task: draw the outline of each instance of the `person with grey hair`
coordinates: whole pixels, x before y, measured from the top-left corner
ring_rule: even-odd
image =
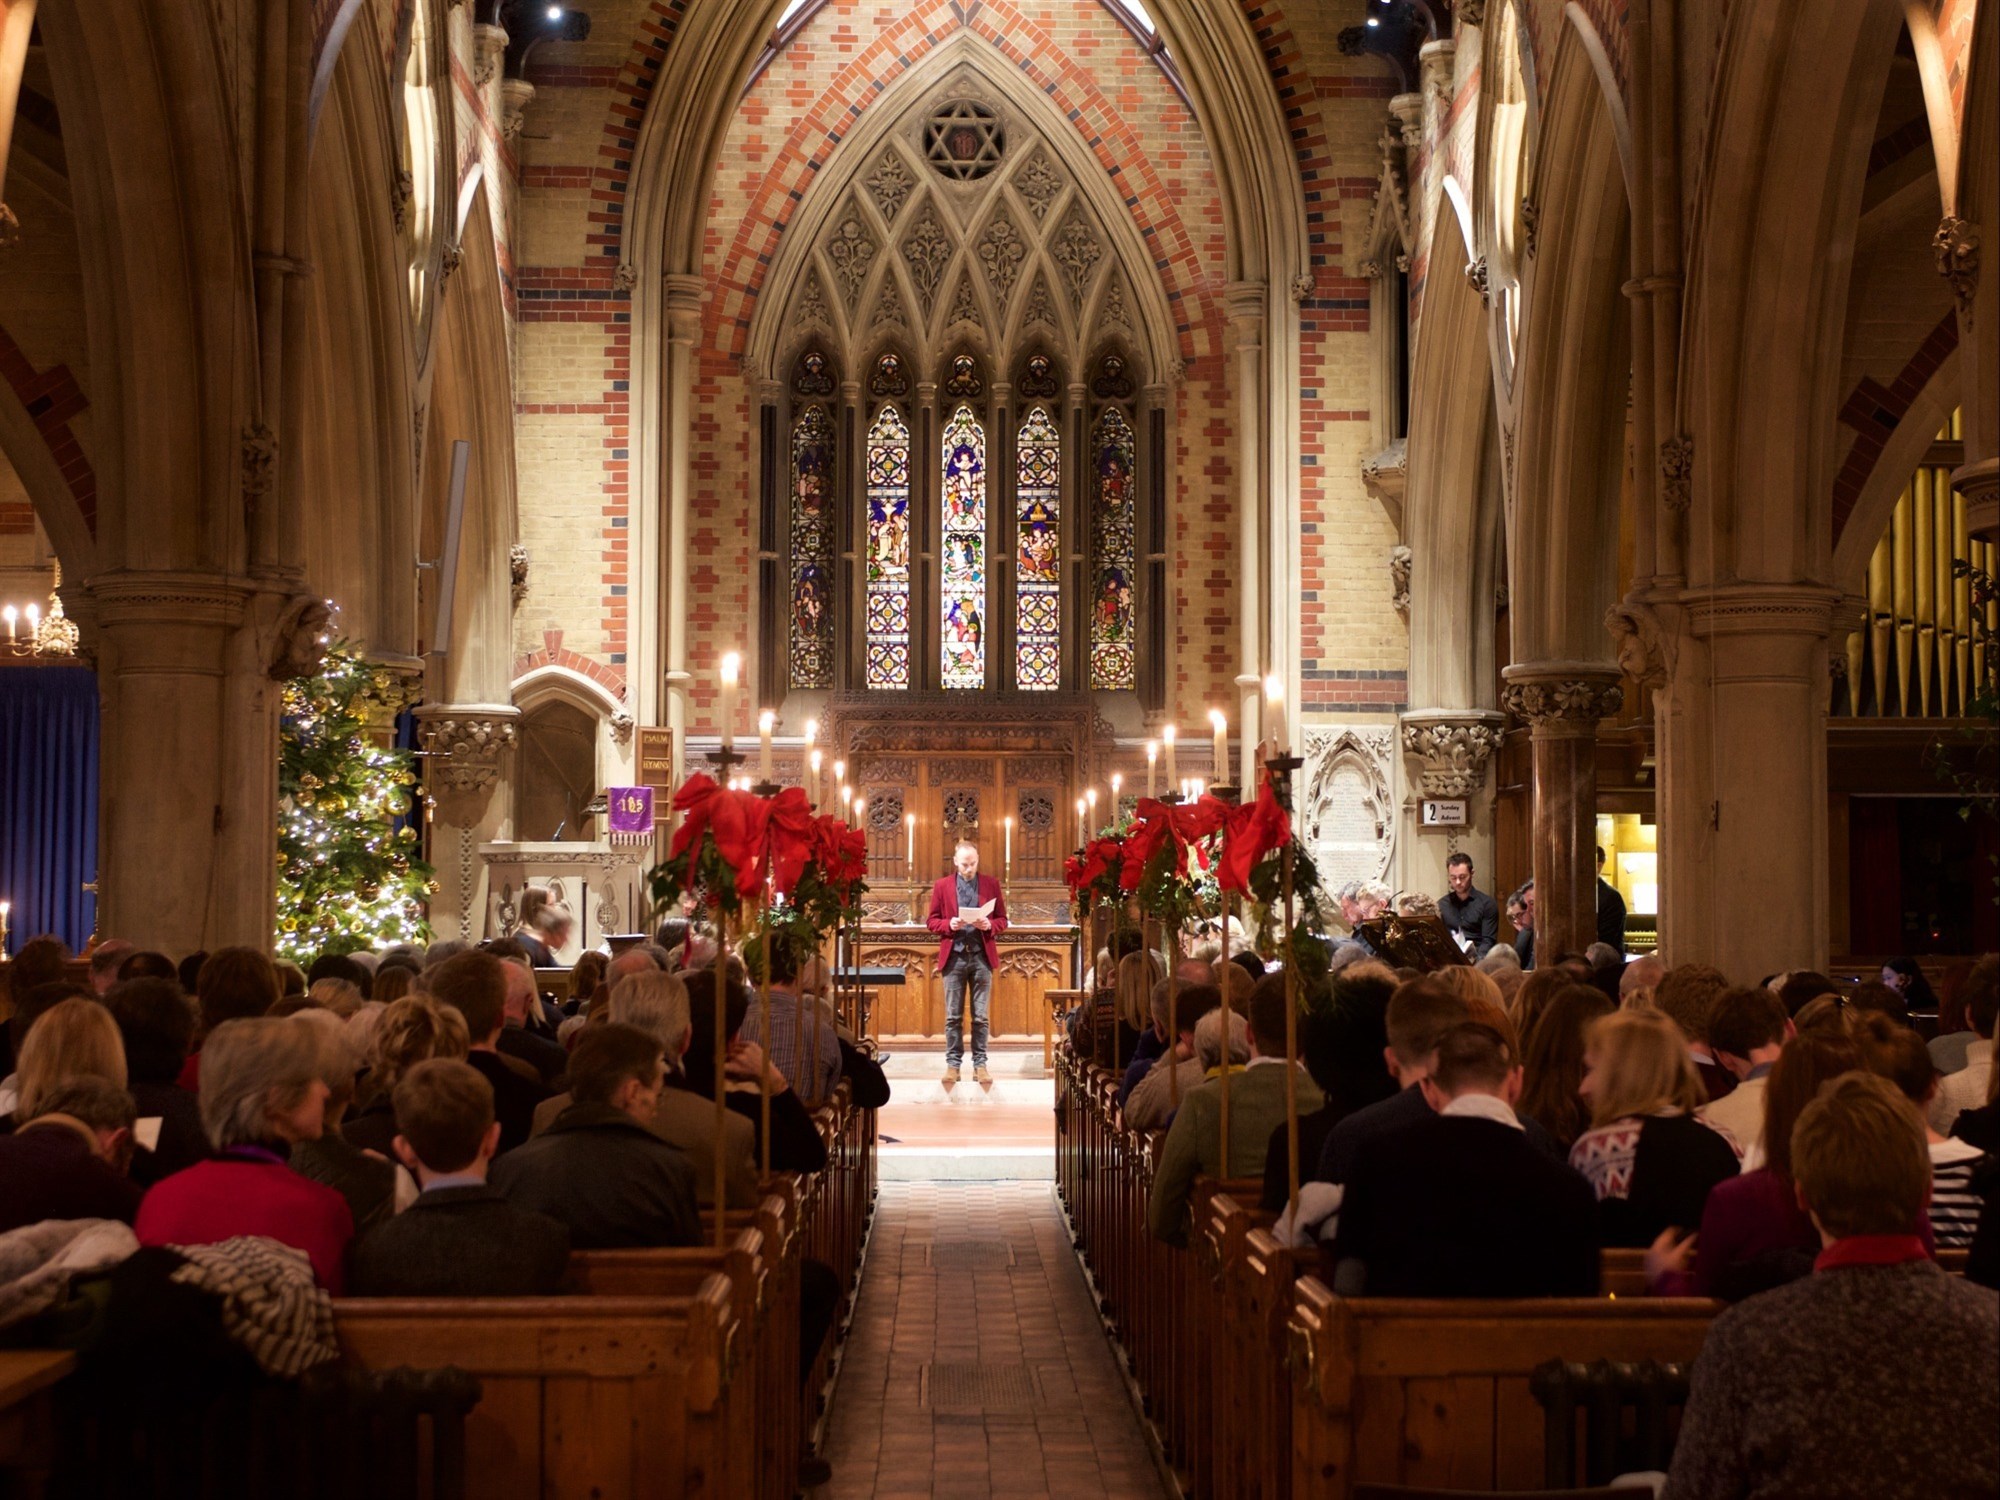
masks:
[[[422,971],[429,971],[446,960],[457,955],[471,950],[474,944],[461,939],[443,939],[431,943],[423,952]]]
[[[688,1087],[683,1059],[692,1038],[692,1003],[684,981],[676,975],[653,971],[627,975],[612,988],[605,1009],[610,1023],[632,1026],[656,1038],[663,1046],[668,1075],[646,1127],[663,1140],[683,1151],[695,1171],[698,1202],[707,1207],[715,1202],[714,1180],[716,1111],[712,1100]],[[750,1207],[758,1201],[758,1178],[754,1163],[756,1131],[750,1118],[728,1112],[724,1119],[724,1181],[728,1207]],[[535,1111],[530,1138],[543,1135],[575,1100],[567,1091],[542,1103]],[[778,1113],[793,1109],[805,1117],[806,1128],[812,1129],[810,1117],[789,1087],[773,1094],[774,1130]]]
[[[130,1224],[139,1208],[142,1189],[127,1176],[135,1111],[131,1095],[110,1080],[94,1075],[81,1075],[51,1087],[42,1097],[38,1112],[10,1135],[0,1137],[0,1233],[51,1220],[110,1219]]]
[[[344,1138],[340,1127],[354,1098],[360,1059],[345,1022],[329,1010],[306,1010],[293,1017],[312,1031],[319,1045],[320,1076],[329,1091],[324,1113],[325,1127],[318,1138],[299,1142],[293,1147],[290,1160],[294,1170],[339,1192],[348,1204],[358,1234],[389,1218],[416,1199],[416,1183],[394,1163],[371,1154]]]
[[[1201,1082],[1220,1051],[1220,991],[1213,983],[1191,984],[1181,982],[1174,996],[1175,1043],[1134,1086],[1123,1107],[1124,1121],[1135,1130],[1165,1129],[1173,1118],[1177,1097],[1184,1097]],[[1248,1060],[1247,1031],[1240,1012],[1233,1016],[1231,1062],[1239,1064]],[[1210,1023],[1209,1062],[1202,1061],[1197,1044],[1203,1022]],[[1158,1003],[1169,983],[1163,980],[1154,993]]]
[[[556,967],[560,961],[556,955],[569,941],[574,928],[574,917],[568,907],[556,902],[551,902],[540,907],[531,917],[524,921],[514,937],[536,968]]]
[[[218,1156],[165,1178],[147,1194],[133,1227],[142,1246],[205,1245],[245,1236],[270,1237],[307,1255],[319,1284],[337,1297],[344,1287],[344,1260],[355,1229],[348,1203],[336,1190],[294,1171],[289,1160],[294,1148],[323,1134],[329,1089],[324,1079],[324,1053],[314,1028],[294,1017],[226,1021],[211,1034],[204,1047],[200,1094],[203,1122]]]

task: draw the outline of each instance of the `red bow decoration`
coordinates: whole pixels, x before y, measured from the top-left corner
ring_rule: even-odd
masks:
[[[1291,841],[1290,817],[1277,798],[1268,772],[1254,802],[1227,810],[1224,823],[1222,855],[1217,877],[1222,890],[1250,894],[1249,876],[1258,863]]]
[[[743,899],[755,894],[763,882],[764,833],[770,814],[770,804],[752,793],[725,789],[701,772],[691,775],[674,797],[673,808],[683,816],[670,847],[669,860],[691,851],[698,852],[704,833],[713,836],[719,855],[733,872],[736,892]]]
[[[1083,891],[1096,887],[1103,878],[1118,867],[1122,857],[1123,841],[1115,836],[1101,836],[1090,841],[1079,854],[1067,857],[1064,867],[1065,880],[1074,899],[1080,899]]]
[[[814,816],[803,789],[788,786],[767,801],[768,855],[772,887],[781,896],[790,896],[812,857],[815,844]]]
[[[836,815],[824,814],[812,819],[812,861],[831,885],[844,886],[861,880],[866,874],[866,834],[862,829],[850,827]]]
[[[1218,799],[1206,795],[1197,802],[1171,805],[1149,798],[1138,801],[1134,824],[1124,841],[1121,887],[1129,892],[1140,888],[1145,870],[1169,839],[1175,847],[1175,875],[1186,875],[1188,845],[1220,830],[1226,806]]]

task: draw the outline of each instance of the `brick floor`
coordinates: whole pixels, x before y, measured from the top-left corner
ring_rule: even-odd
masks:
[[[832,1405],[824,1450],[835,1471],[832,1483],[818,1493],[839,1500],[1053,1495],[1155,1500],[1165,1492],[1071,1248],[1049,1184],[1021,1182],[951,1183],[884,1183],[863,1282]]]

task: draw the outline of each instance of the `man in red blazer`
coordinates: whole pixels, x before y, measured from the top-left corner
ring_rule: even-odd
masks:
[[[992,979],[998,960],[996,934],[1007,927],[1006,908],[998,880],[978,874],[978,847],[967,840],[958,842],[954,855],[955,874],[942,877],[934,884],[927,922],[928,929],[940,936],[938,972],[943,976],[946,1002],[946,1065],[943,1081],[948,1087],[960,1081],[963,1052],[963,1019],[966,990],[971,987],[973,1016],[972,1043],[975,1081],[984,1086],[991,1083],[987,1060]],[[959,910],[984,907],[990,901],[992,913],[961,925]]]

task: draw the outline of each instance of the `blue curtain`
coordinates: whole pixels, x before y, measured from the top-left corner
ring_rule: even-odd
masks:
[[[8,948],[44,933],[53,933],[80,951],[95,927],[95,896],[80,888],[98,877],[99,703],[95,673],[83,668],[20,667],[0,669],[0,898],[12,902]]]

